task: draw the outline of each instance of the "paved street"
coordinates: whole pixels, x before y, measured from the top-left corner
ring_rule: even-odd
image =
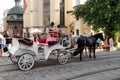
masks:
[[[89,59],[88,57],[84,57],[82,63],[81,60],[80,62],[78,57],[73,57],[75,58],[70,59],[68,63],[64,65],[59,65],[56,60],[49,59],[48,61],[36,62],[36,63],[32,70],[28,71],[22,71],[17,68],[17,65],[12,63],[8,57],[0,57],[0,80],[120,80],[120,51],[116,50],[118,51],[105,52],[107,51],[102,52],[104,51],[97,52],[97,58],[95,61],[93,58]]]

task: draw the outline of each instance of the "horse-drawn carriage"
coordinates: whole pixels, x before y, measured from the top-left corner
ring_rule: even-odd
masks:
[[[58,54],[56,55],[58,56],[56,56],[59,63],[61,64],[65,64],[68,60],[68,58],[67,54],[63,53],[60,52],[63,51],[64,51],[66,47],[63,46],[63,44],[61,44],[62,39],[61,39],[57,36],[53,36],[51,37],[47,37],[44,42],[42,42],[38,44],[35,42],[29,39],[20,37],[13,37],[13,45],[9,51],[11,61],[17,64],[19,69],[24,70],[29,70],[34,66],[34,62],[37,61],[41,61],[48,60],[49,56],[54,55]],[[53,34],[57,32],[51,32],[48,34]]]
[[[38,45],[37,43],[31,40],[26,38],[16,37],[13,38],[13,43],[14,43],[12,47],[9,51],[11,61],[17,64],[19,69],[24,70],[30,70],[34,65],[35,61],[39,61],[48,60],[48,59],[50,55],[54,55],[57,54],[57,59],[60,64],[65,64],[68,60],[69,57],[68,54],[69,53],[73,55],[73,54],[76,50],[76,48],[74,47],[70,47],[64,46],[63,40],[65,39],[63,38],[57,37],[56,34],[59,34],[57,33],[54,35],[56,36],[48,37],[44,40],[46,41],[44,41]],[[85,45],[83,46],[87,46],[87,42],[88,44],[90,39],[90,42],[92,39],[92,42],[90,46],[88,47],[95,47],[95,43],[94,43],[98,38],[103,39],[103,38],[102,34],[100,34],[87,38],[86,36],[83,40],[84,43],[85,41]],[[75,36],[77,37],[72,37],[71,40],[71,44],[74,45],[75,45],[76,41],[78,41],[78,38],[80,38],[80,36]],[[95,57],[95,50],[93,50],[94,52],[94,59]],[[81,57],[81,52],[80,54],[80,59]],[[51,34],[52,34],[52,32],[48,33]],[[90,51],[90,55],[91,57],[91,53]],[[54,31],[53,33],[55,33]],[[82,44],[81,42],[80,44]],[[79,51],[78,52],[79,54]]]

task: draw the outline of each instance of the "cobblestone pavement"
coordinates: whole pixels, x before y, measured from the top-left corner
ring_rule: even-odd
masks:
[[[84,57],[83,60],[84,61],[79,61],[79,58],[77,57],[73,57],[75,58],[70,59],[68,63],[64,65],[59,65],[57,62],[57,61],[49,59],[48,61],[36,62],[35,66],[31,70],[27,71],[22,71],[18,69],[17,65],[12,63],[8,57],[0,57],[0,80],[120,80],[120,51],[116,50],[116,51],[107,52],[103,51],[97,52],[97,56],[95,60],[93,58],[89,59],[88,57]]]

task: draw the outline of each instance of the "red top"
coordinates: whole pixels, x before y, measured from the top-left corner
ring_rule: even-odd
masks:
[[[58,32],[56,31],[49,31],[49,34],[58,34]]]

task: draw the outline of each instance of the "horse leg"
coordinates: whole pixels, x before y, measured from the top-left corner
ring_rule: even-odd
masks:
[[[91,51],[92,47],[89,47],[89,58],[91,58]]]
[[[79,52],[80,54],[80,61],[82,61],[82,53],[80,49],[76,50],[73,54],[73,56],[76,56]]]
[[[75,52],[74,50],[73,56],[74,56],[78,55],[79,51],[80,50],[76,50]]]
[[[82,61],[82,55],[84,48],[83,46],[79,51],[80,55],[80,61]]]
[[[85,47],[85,56],[89,56],[87,54],[87,47]]]
[[[82,53],[80,53],[80,61],[82,61]]]
[[[93,48],[94,60],[96,58],[95,51],[96,47],[95,49],[95,45]]]

